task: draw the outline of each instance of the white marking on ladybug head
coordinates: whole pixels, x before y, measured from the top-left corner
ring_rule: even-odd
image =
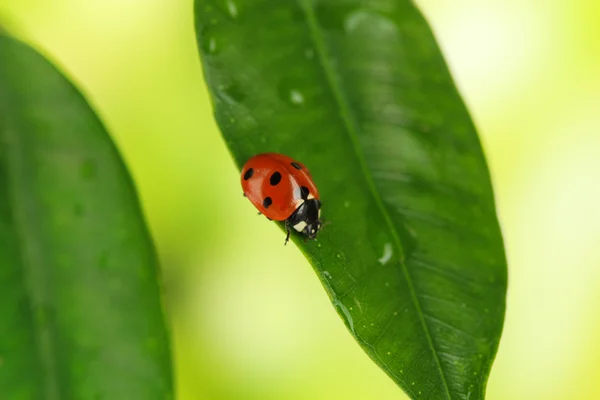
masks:
[[[315,198],[313,194],[311,193],[310,193],[307,195],[307,199],[310,200]]]
[[[301,221],[292,227],[299,232],[301,232],[306,228],[307,224],[305,221]]]

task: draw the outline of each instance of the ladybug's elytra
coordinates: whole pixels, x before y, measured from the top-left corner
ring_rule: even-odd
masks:
[[[322,225],[320,218],[321,203],[317,189],[307,168],[301,163],[285,155],[274,153],[262,153],[254,156],[247,161],[241,170],[241,183],[244,194],[258,210],[270,220],[285,221],[285,225],[287,234],[285,244],[289,241],[291,227],[303,234],[309,239],[314,239],[318,233]]]

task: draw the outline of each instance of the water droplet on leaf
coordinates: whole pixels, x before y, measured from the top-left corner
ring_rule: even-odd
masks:
[[[352,317],[348,309],[338,300],[334,300],[333,304],[336,307],[342,312],[342,315],[348,324],[353,335],[357,335],[356,334],[354,330],[354,325]],[[352,308],[349,309],[352,310]]]
[[[226,16],[230,19],[234,20],[238,18],[240,14],[240,5],[232,0],[212,0],[212,2],[218,9],[222,14]]]
[[[246,95],[238,84],[234,82],[226,85],[219,86],[219,93],[221,98],[230,104],[234,104],[242,102],[246,97]]]
[[[383,254],[378,260],[379,263],[383,265],[387,264],[392,257],[393,253],[393,248],[391,243],[385,243],[383,250]]]
[[[237,18],[239,13],[238,6],[231,0],[227,0],[226,3],[228,14],[229,15],[233,18]]]
[[[216,38],[211,32],[211,29],[206,26],[202,28],[200,34],[200,38],[202,50],[209,55],[214,55],[219,53],[220,49],[219,43]]]
[[[286,79],[281,82],[278,87],[278,91],[280,98],[290,105],[295,107],[303,105],[305,102],[305,97],[298,87],[299,86],[291,81]]]
[[[373,36],[382,35],[387,36],[390,34],[395,32],[397,28],[393,21],[387,17],[371,10],[358,9],[348,13],[344,21],[344,30],[349,33],[353,33],[359,31],[367,31]]]

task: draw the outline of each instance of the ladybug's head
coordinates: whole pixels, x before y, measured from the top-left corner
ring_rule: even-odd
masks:
[[[311,224],[307,225],[304,231],[302,232],[311,240],[315,238],[320,230],[322,223],[319,219],[318,219]]]
[[[320,213],[321,203],[317,198],[304,201],[288,219],[288,223],[297,231],[305,235],[310,239],[314,239],[317,235],[322,225],[320,218]]]

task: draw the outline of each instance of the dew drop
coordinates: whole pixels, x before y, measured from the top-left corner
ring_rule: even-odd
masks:
[[[312,59],[314,56],[314,50],[311,48],[307,48],[304,53],[307,60],[308,59]]]
[[[300,104],[304,103],[304,96],[299,91],[295,90],[291,90],[290,93],[290,99],[293,104]]]
[[[349,311],[340,301],[336,300],[335,299],[333,303],[335,307],[336,307],[341,311],[343,316],[348,324],[353,335],[356,336],[356,334],[354,330],[354,325],[352,317]],[[352,310],[352,308],[349,309]]]
[[[344,30],[348,33],[353,33],[359,31],[363,32],[367,31],[372,36],[388,36],[396,32],[397,28],[391,19],[371,10],[358,9],[348,13],[344,21]]]
[[[389,351],[388,350],[387,355],[391,355],[391,352]]]
[[[332,277],[331,274],[327,271],[323,271],[324,276],[328,278],[329,279],[333,278]]]
[[[212,36],[211,29],[206,26],[202,28],[200,35],[201,47],[204,52],[209,55],[214,55],[219,53],[220,49],[219,43],[213,34]]]
[[[217,52],[218,47],[217,46],[217,42],[215,38],[211,37],[210,36],[207,40],[207,47],[206,49],[207,53],[212,54],[216,54]]]
[[[285,79],[279,84],[278,89],[279,97],[287,103],[292,106],[297,107],[303,105],[305,102],[305,97],[296,84],[290,80]]]
[[[390,283],[389,282],[385,282],[385,287],[390,287]]]
[[[385,243],[384,246],[383,251],[383,255],[378,259],[379,263],[383,265],[387,264],[392,257],[393,253],[393,248],[391,244],[392,243]]]
[[[226,3],[227,10],[229,15],[230,16],[234,19],[238,17],[239,13],[238,7],[233,1],[229,0],[227,0]]]
[[[234,82],[226,85],[219,85],[219,91],[220,97],[228,103],[230,104],[234,104],[242,102],[246,97],[246,95],[238,84]]]
[[[217,7],[219,11],[227,17],[232,20],[238,19],[240,13],[240,9],[239,5],[233,0],[213,0],[212,3]]]
[[[350,207],[350,203],[347,201],[344,202],[344,207],[347,208],[349,208]]]

